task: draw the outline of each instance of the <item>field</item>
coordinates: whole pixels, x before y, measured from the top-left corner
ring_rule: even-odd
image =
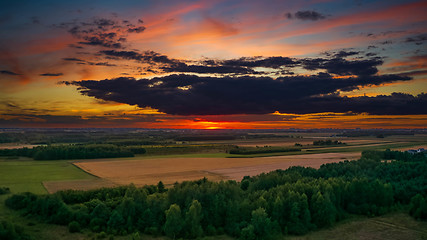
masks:
[[[133,183],[137,185],[156,184],[160,181],[167,185],[188,180],[195,180],[205,177],[214,181],[231,179],[239,181],[246,175],[251,176],[280,169],[285,169],[291,166],[303,166],[317,168],[321,165],[327,163],[358,159],[363,150],[384,150],[388,148],[404,150],[411,148],[426,147],[425,136],[395,136],[382,139],[371,137],[343,139],[339,139],[347,144],[340,146],[306,146],[299,152],[274,153],[243,155],[235,155],[219,152],[215,153],[183,154],[152,156],[138,156],[134,158],[86,160],[75,161],[74,164],[85,171],[106,180],[108,184],[128,184]],[[306,136],[302,139],[294,138],[236,141],[210,141],[209,144],[228,144],[232,143],[242,146],[262,146],[266,145],[283,146],[292,146],[296,142],[304,142],[298,140],[309,139],[304,141],[311,142],[323,138],[319,135],[314,137]],[[71,188],[76,188],[75,183],[71,181],[65,181],[54,187],[46,186],[51,192],[62,189]],[[81,185],[82,190],[87,186]],[[203,145],[207,142],[198,142]]]
[[[190,158],[143,158],[128,160],[122,159],[118,160],[80,161],[73,164],[89,173],[118,184],[128,184],[133,183],[137,185],[156,184],[161,181],[167,185],[187,180],[196,180],[205,177],[213,181],[230,179],[240,181],[246,175],[252,176],[257,175],[263,172],[269,172],[278,169],[285,169],[291,166],[306,166],[318,168],[321,164],[346,160],[354,160],[360,158],[360,153],[335,153],[280,156],[257,158],[207,158],[196,157]]]
[[[96,180],[96,177],[86,173],[68,162],[63,160],[59,161],[36,161],[22,158],[18,159],[4,159],[0,159],[0,186],[6,186],[10,188],[12,193],[27,192],[25,191],[36,193],[46,193],[46,190],[42,183],[48,181],[73,180],[79,179],[92,180]]]
[[[315,140],[330,138],[330,133],[300,133],[291,138],[244,139],[236,140],[210,141],[193,142],[185,144],[171,145],[164,154],[161,147],[151,147],[152,154],[139,155],[133,158],[100,159],[65,161],[35,161],[24,158],[0,158],[0,186],[6,186],[11,188],[12,192],[19,192],[28,191],[38,193],[54,192],[65,189],[80,189],[84,190],[102,187],[110,187],[122,184],[134,183],[138,185],[151,184],[156,184],[161,181],[168,185],[178,181],[193,180],[205,177],[211,180],[224,180],[228,179],[239,180],[246,175],[254,175],[279,169],[285,169],[292,165],[318,167],[324,163],[357,159],[361,151],[368,150],[383,150],[387,148],[403,150],[421,147],[427,148],[427,136],[422,134],[405,136],[391,136],[381,139],[374,137],[341,137],[332,139],[341,141],[347,144],[340,146],[317,146],[309,145]],[[243,155],[232,155],[220,150],[221,146],[233,144],[243,147],[266,146],[275,146],[290,147],[297,143],[304,144],[301,152],[274,153]],[[14,144],[1,144],[13,148]],[[192,153],[199,149],[200,152]],[[185,153],[189,149],[191,153]],[[24,144],[17,144],[18,147]],[[210,145],[213,149],[208,149]]]

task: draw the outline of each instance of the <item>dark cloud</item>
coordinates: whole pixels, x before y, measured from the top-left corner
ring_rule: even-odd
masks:
[[[129,28],[127,31],[131,33],[136,32],[134,33],[139,33],[143,32],[146,28],[142,26],[141,27]]]
[[[0,125],[6,127],[16,127],[20,126],[24,127],[33,126],[35,127],[52,126],[64,127],[77,126],[93,127],[108,126],[110,127],[119,125],[126,126],[142,122],[156,122],[158,117],[159,116],[147,115],[142,116],[138,115],[127,114],[125,118],[122,116],[113,115],[99,116],[87,116],[83,118],[82,116],[55,115],[41,114],[3,114],[0,118]],[[6,117],[8,118],[1,118]]]
[[[364,60],[355,60],[351,61],[340,58],[327,59],[323,58],[317,58],[313,59],[305,59],[301,60],[303,67],[308,70],[315,70],[322,69],[327,70],[328,73],[336,74],[341,75],[348,75],[367,76],[376,74],[378,71],[377,66],[381,65],[383,62],[380,58],[376,58]]]
[[[73,48],[79,49],[83,49],[83,47],[75,44],[69,44],[68,47]]]
[[[286,13],[285,16],[289,19],[297,19],[305,21],[306,20],[315,21],[320,20],[326,18],[326,16],[318,12],[314,11],[299,11],[293,14],[291,13]]]
[[[355,55],[362,53],[359,51],[345,51],[343,50],[339,52],[334,55],[337,58],[342,58]]]
[[[345,51],[343,50],[338,52],[326,53],[327,58],[311,58],[301,59],[278,56],[270,57],[245,57],[236,59],[220,60],[209,59],[197,62],[195,61],[191,62],[182,60],[174,59],[153,51],[145,51],[145,52],[131,51],[103,50],[98,53],[112,59],[120,59],[133,60],[151,65],[150,71],[155,71],[157,73],[167,73],[174,72],[178,73],[225,74],[237,75],[256,74],[265,74],[265,72],[256,70],[256,68],[270,68],[272,73],[278,75],[290,75],[294,73],[290,69],[297,67],[302,67],[308,70],[325,70],[329,73],[344,76],[348,75],[367,76],[373,75],[378,73],[377,66],[383,64],[382,58],[377,57],[366,59],[348,60],[344,58],[364,53],[359,51]]]
[[[142,53],[141,53],[134,51],[124,51],[108,50],[100,51],[100,53],[108,56],[113,57],[130,60],[134,60],[147,63],[152,63],[171,64],[175,64],[179,62],[179,61],[172,59],[165,55],[163,55],[153,51],[146,51]]]
[[[44,74],[40,74],[40,76],[50,76],[48,77],[53,76],[51,77],[57,76],[61,76],[64,74],[62,73],[42,73]]]
[[[414,71],[409,71],[401,73],[398,74],[409,76],[420,76],[427,75],[427,70],[412,70]]]
[[[294,67],[297,63],[294,59],[287,57],[278,56],[276,57],[266,57],[268,58],[256,57],[248,58],[248,57],[236,59],[221,61],[220,63],[227,66],[239,66],[250,67],[252,68],[257,67],[274,68],[276,69],[285,66],[290,67]]]
[[[300,108],[293,110],[297,113],[331,112],[341,112],[350,111],[358,113],[366,112],[371,114],[382,115],[404,115],[427,114],[427,110],[423,107],[427,102],[427,94],[420,94],[417,96],[401,93],[393,93],[390,95],[381,95],[374,97],[351,97],[353,98],[334,96],[330,96],[313,98],[304,105],[300,106]],[[312,110],[317,108],[318,110],[314,111]]]
[[[118,65],[107,63],[109,62],[87,62],[88,65],[101,66],[116,66]]]
[[[341,79],[334,78],[328,74],[322,74],[311,76],[302,76],[280,77],[275,79],[268,77],[203,77],[182,74],[148,79],[138,79],[123,77],[98,81],[92,80],[86,80],[70,82],[65,82],[65,84],[77,86],[82,94],[104,100],[124,103],[141,107],[152,107],[166,113],[180,115],[208,115],[249,114],[264,114],[278,111],[284,113],[349,112],[366,112],[376,114],[416,114],[427,113],[421,105],[426,103],[425,95],[416,96],[397,94],[390,96],[347,98],[333,94],[340,90],[345,91],[355,89],[361,86],[376,85],[398,81],[408,81],[409,77],[394,75],[371,76]]]
[[[414,43],[418,45],[420,45],[424,43],[426,40],[427,42],[427,34],[423,34],[419,35],[406,38],[404,42],[409,43]]]
[[[67,61],[82,62],[84,62],[84,60],[76,58],[62,58],[62,60]]]
[[[92,36],[94,37],[89,37],[83,38],[87,41],[83,41],[77,42],[80,44],[98,46],[96,45],[112,48],[120,48],[122,47],[121,43],[112,41],[105,38],[101,38],[100,36]]]
[[[6,70],[2,70],[1,69],[0,74],[11,75],[18,76],[19,75],[23,75],[21,74]]]
[[[123,48],[123,42],[127,42],[126,41],[128,34],[133,33],[140,33],[144,31],[145,27],[141,25],[143,21],[139,21],[135,24],[132,24],[129,20],[124,20],[101,18],[96,18],[90,21],[82,22],[75,21],[62,23],[58,25],[54,25],[54,27],[61,28],[67,30],[71,34],[78,39],[81,40],[76,43],[82,45],[99,46],[118,49],[119,48]],[[71,45],[74,47],[76,45]]]
[[[168,72],[199,73],[203,74],[204,73],[233,74],[255,74],[259,73],[249,68],[234,66],[214,66],[192,65],[188,65],[184,63],[178,63],[180,64],[175,64],[165,67],[161,67],[162,71]]]
[[[284,67],[295,67],[298,63],[289,57],[269,57],[265,58],[261,57],[249,57],[237,59],[225,60],[206,60],[193,64],[189,64],[181,60],[169,58],[168,56],[152,51],[139,52],[135,51],[126,51],[104,50],[99,52],[101,54],[110,57],[129,60],[133,60],[154,65],[159,65],[158,69],[164,72],[201,73],[235,74],[258,74],[263,73],[254,70],[253,68],[260,67],[278,69]]]

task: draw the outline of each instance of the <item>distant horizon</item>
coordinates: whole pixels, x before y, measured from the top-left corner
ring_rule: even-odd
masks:
[[[149,128],[127,127],[0,127],[0,130],[4,130],[6,129],[10,130],[15,129],[74,129],[83,129],[81,130],[90,129],[130,129],[153,130],[191,130],[214,131],[234,130],[251,131],[280,131],[301,130],[393,130],[402,130],[406,131],[415,130],[427,130],[427,128],[276,128],[256,129],[252,129],[230,128],[229,129],[223,128],[212,129],[196,128]]]

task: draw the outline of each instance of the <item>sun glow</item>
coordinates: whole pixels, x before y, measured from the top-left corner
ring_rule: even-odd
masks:
[[[204,129],[212,129],[210,130],[217,129],[222,129],[223,127],[220,122],[203,121],[196,121],[195,123],[194,121],[194,126],[197,126],[197,128]]]

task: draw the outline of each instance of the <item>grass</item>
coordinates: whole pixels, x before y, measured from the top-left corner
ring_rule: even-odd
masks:
[[[338,223],[333,227],[328,229],[324,229],[312,232],[303,236],[290,236],[283,238],[289,240],[319,240],[323,239],[338,240],[369,239],[385,239],[389,240],[412,239],[427,239],[427,222],[416,221],[406,213],[400,212],[395,212],[383,216],[371,218],[356,216]]]
[[[27,192],[31,192],[39,194],[47,193],[46,189],[43,187],[42,182],[45,181],[71,180],[80,179],[94,179],[97,177],[90,175],[71,164],[70,162],[65,160],[47,161],[38,161],[22,159],[13,160],[9,159],[0,159],[0,186],[9,187],[12,193]]]

